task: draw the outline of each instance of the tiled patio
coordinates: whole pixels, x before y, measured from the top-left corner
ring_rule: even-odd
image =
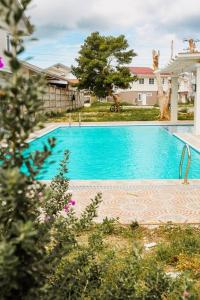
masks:
[[[77,200],[77,204],[76,208],[78,215],[90,201],[98,192],[102,192],[103,200],[99,208],[97,221],[99,222],[107,216],[109,218],[114,218],[119,217],[121,223],[126,224],[130,223],[135,220],[142,224],[151,225],[165,223],[170,221],[176,223],[188,223],[192,224],[196,223],[200,223],[200,185],[199,181],[192,181],[190,185],[185,186],[179,181],[158,181],[154,181],[134,182],[127,181],[121,182],[108,181],[90,182],[80,182],[72,183],[70,188],[73,194],[73,198]]]

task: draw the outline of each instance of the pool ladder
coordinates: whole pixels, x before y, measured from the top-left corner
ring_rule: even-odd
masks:
[[[80,117],[82,117],[81,113],[78,114],[78,118],[79,128],[81,126],[82,118]],[[72,116],[70,112],[69,117],[69,127],[71,127],[72,123]]]
[[[187,150],[187,161],[186,170],[185,172],[183,184],[187,185],[188,183],[189,185],[188,176],[189,172],[191,163],[191,153],[190,148],[188,144],[185,144],[182,151],[181,159],[179,167],[179,179],[182,179],[183,177],[183,164],[186,153]]]

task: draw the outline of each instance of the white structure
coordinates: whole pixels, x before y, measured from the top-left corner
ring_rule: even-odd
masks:
[[[3,85],[6,77],[7,76],[10,74],[10,71],[7,58],[5,57],[4,52],[5,50],[10,51],[11,47],[10,42],[10,34],[6,30],[0,29],[0,57],[2,58],[5,65],[3,69],[0,69],[0,85]]]
[[[7,60],[4,54],[4,52],[5,50],[10,51],[11,47],[10,42],[10,34],[6,31],[2,29],[0,29],[0,57],[2,57],[5,64],[5,65],[4,69],[0,69],[2,70],[0,71],[9,72],[9,68]]]
[[[71,68],[60,63],[55,64],[45,69],[44,72],[48,72],[48,74],[53,74],[64,78],[68,83],[68,89],[74,91],[78,90],[77,89],[75,86],[78,82],[78,81],[73,75],[71,72]],[[53,80],[52,83],[54,83]]]
[[[194,95],[192,87],[192,82],[193,84],[194,77],[192,73],[185,72],[181,74],[180,73],[178,81],[179,83],[179,91],[178,89],[179,97],[179,102],[182,103],[187,103],[188,99],[190,102],[191,100]]]
[[[0,56],[3,60],[5,64],[5,67],[2,69],[0,69],[0,84],[1,86],[4,82],[7,75],[8,77],[10,73],[9,63],[8,65],[8,60],[4,53],[5,50],[9,52],[13,51],[12,50],[11,43],[11,35],[9,31],[5,29],[1,29],[0,27]],[[22,30],[26,30],[26,28],[25,24],[29,22],[25,15],[23,16],[23,20],[20,25],[21,29]],[[18,5],[21,5],[19,1],[17,0],[13,0],[16,1]],[[0,26],[5,27],[4,24],[0,23]],[[29,34],[27,31],[27,35]]]
[[[175,122],[177,121],[177,117],[178,111],[177,107],[178,99],[178,81],[179,75],[185,72],[193,73],[196,79],[195,90],[196,90],[195,95],[195,102],[194,125],[194,134],[199,135],[200,135],[200,62],[200,52],[195,52],[197,53],[179,53],[175,58],[175,59],[170,62],[166,67],[161,70],[161,72],[167,72],[171,73],[172,81],[172,88],[171,107],[172,121]]]

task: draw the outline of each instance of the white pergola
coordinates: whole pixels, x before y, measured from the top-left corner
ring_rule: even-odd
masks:
[[[194,134],[196,135],[200,135],[200,52],[196,52],[198,53],[180,53],[174,58],[176,59],[171,60],[169,64],[161,70],[162,74],[163,72],[170,73],[171,79],[172,90],[171,103],[171,121],[173,122],[177,122],[178,110],[178,78],[180,74],[186,72],[193,72],[196,78],[196,85],[194,116]]]

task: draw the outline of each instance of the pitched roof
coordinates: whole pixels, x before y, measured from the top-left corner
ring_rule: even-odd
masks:
[[[148,67],[130,67],[129,69],[132,74],[137,75],[154,75],[153,69]]]
[[[54,68],[59,68],[57,69],[61,68],[66,70],[70,72],[71,70],[71,68],[65,65],[60,63],[57,63],[45,69],[48,70]]]
[[[134,75],[139,76],[141,75],[146,76],[144,75],[149,76],[155,76],[154,70],[152,68],[148,67],[129,67],[130,72]],[[161,72],[161,76],[169,76],[172,75],[168,72],[169,73],[165,72]]]
[[[69,83],[69,84],[74,85],[78,84],[79,82],[79,80],[77,79],[67,79]]]
[[[54,73],[55,72],[51,72],[45,69],[45,70],[38,67],[34,65],[29,63],[26,61],[21,61],[21,63],[25,68],[29,68],[28,69],[40,74],[45,74],[43,75],[50,77],[48,78],[53,79],[64,80],[67,84],[68,80],[64,77],[59,75]]]

